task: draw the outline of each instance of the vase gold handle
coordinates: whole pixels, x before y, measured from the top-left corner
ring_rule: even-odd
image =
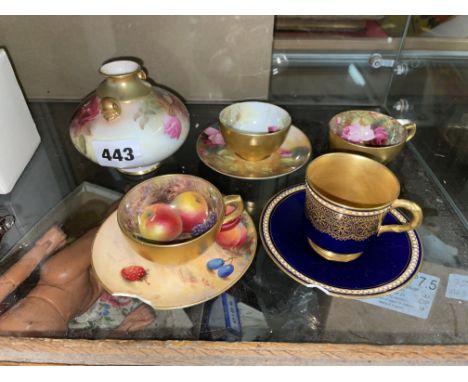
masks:
[[[146,72],[144,70],[140,69],[137,73],[138,78],[142,80],[146,80],[147,78]]]
[[[414,136],[416,133],[416,124],[414,123],[408,123],[410,124],[406,124],[402,127],[404,127],[407,133],[406,142],[410,141]]]
[[[223,197],[225,207],[225,211],[229,205],[230,206],[231,206],[235,209],[227,215],[225,215],[225,216],[222,223],[223,225],[232,221],[238,218],[242,215],[244,208],[242,199],[240,195],[229,195]]]
[[[415,203],[411,201],[404,199],[398,199],[393,202],[391,207],[392,209],[401,208],[409,211],[412,216],[410,221],[406,223],[402,224],[381,225],[378,230],[378,235],[379,235],[385,232],[397,232],[397,233],[409,231],[414,229],[419,226],[422,222],[423,218],[423,213],[421,208]]]
[[[109,97],[104,97],[102,98],[101,99],[101,109],[103,116],[107,121],[111,121],[115,119],[120,116],[121,112],[121,108],[120,104],[115,98]]]

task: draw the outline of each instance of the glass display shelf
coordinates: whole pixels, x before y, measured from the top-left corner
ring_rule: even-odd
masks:
[[[224,302],[237,305],[242,329],[226,328],[226,322],[215,315],[222,305],[217,298],[192,307],[171,311],[154,310],[138,299],[111,296],[104,291],[89,309],[71,320],[63,333],[44,332],[30,333],[24,338],[24,333],[9,333],[0,339],[0,359],[14,362],[77,363],[141,363],[168,362],[168,354],[172,354],[172,362],[192,362],[179,357],[197,354],[192,361],[203,359],[222,363],[222,353],[231,354],[231,361],[258,362],[264,344],[279,361],[284,348],[296,355],[284,357],[280,363],[306,363],[321,359],[333,362],[333,354],[340,354],[334,362],[365,362],[365,357],[378,357],[377,349],[401,345],[410,346],[406,351],[395,347],[392,354],[401,360],[423,354],[427,344],[435,352],[425,360],[467,361],[468,317],[467,286],[454,278],[468,275],[468,232],[466,224],[467,194],[458,193],[455,200],[444,187],[444,183],[432,169],[438,165],[426,160],[426,150],[433,140],[434,126],[423,126],[389,166],[401,181],[401,197],[416,201],[424,211],[424,224],[417,229],[425,255],[419,275],[409,287],[423,293],[424,303],[400,291],[386,297],[380,304],[329,296],[322,290],[301,285],[287,275],[271,260],[259,240],[253,263],[239,281],[225,292]],[[210,181],[224,194],[240,194],[258,232],[261,212],[272,196],[289,186],[304,183],[305,166],[290,174],[273,179],[257,180],[236,179],[219,173],[205,166],[197,156],[196,141],[204,129],[215,123],[224,104],[188,104],[191,117],[191,127],[188,139],[177,153],[164,162],[158,171],[145,177],[129,177],[115,170],[98,166],[80,155],[73,147],[69,139],[68,124],[77,102],[32,102],[30,106],[42,139],[41,145],[12,193],[0,198],[1,211],[15,215],[18,224],[3,238],[0,249],[0,276],[27,252],[38,238],[55,223],[61,227],[71,242],[101,222],[110,207],[133,186],[151,176],[174,173],[194,174]],[[328,152],[328,122],[336,113],[352,108],[344,106],[312,106],[287,104],[283,106],[292,116],[293,124],[303,131],[311,141],[313,151],[311,159]],[[0,314],[4,314],[29,295],[40,282],[40,271],[53,256],[43,260],[34,270],[0,305]],[[453,161],[465,160],[467,149],[462,140],[445,141],[451,147],[444,152]],[[455,180],[466,176],[466,163],[445,169],[445,176]],[[351,355],[348,347],[341,353],[335,346],[358,346],[361,352]],[[98,342],[102,353],[93,355],[91,349]],[[89,354],[77,356],[83,346]],[[149,359],[141,354],[151,351],[155,351]],[[129,346],[127,355],[119,346]],[[242,341],[252,347],[240,348]],[[183,340],[180,346],[170,340]],[[389,349],[388,357],[379,361],[392,360]],[[131,314],[139,309],[143,315]],[[445,353],[436,349],[442,345]],[[218,347],[210,348],[210,342]]]

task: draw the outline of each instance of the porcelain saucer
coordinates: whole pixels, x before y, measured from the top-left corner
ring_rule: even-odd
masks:
[[[422,261],[422,249],[420,240],[415,230],[402,233],[385,233],[375,238],[363,254],[356,260],[345,263],[332,262],[325,259],[313,251],[303,233],[305,221],[304,209],[305,197],[305,185],[299,185],[288,188],[274,196],[267,204],[263,210],[260,222],[260,236],[266,251],[276,264],[288,275],[302,284],[311,287],[316,287],[331,295],[349,298],[362,298],[379,296],[391,293],[407,285],[416,275]],[[397,211],[391,211],[384,219],[384,224],[403,224],[407,219]]]
[[[299,169],[306,164],[312,153],[311,143],[307,137],[299,128],[292,126],[281,147],[269,157],[260,161],[248,161],[241,158],[225,145],[220,132],[218,123],[215,123],[200,134],[197,141],[197,152],[200,159],[203,163],[215,171],[227,176],[242,179],[270,179],[280,177],[291,173]]]
[[[235,247],[227,249],[215,243],[197,258],[179,266],[170,266],[154,263],[138,255],[131,247],[119,228],[115,212],[103,223],[96,235],[92,250],[92,267],[94,274],[107,292],[113,295],[137,298],[159,310],[179,309],[199,304],[218,296],[231,287],[242,277],[252,263],[256,251],[257,237],[255,226],[250,216],[244,211],[238,224],[242,224],[246,230],[247,239]],[[146,276],[138,281],[129,281],[123,277],[121,273],[122,269],[134,265],[141,267],[146,271]],[[217,265],[210,270],[207,263],[215,258]],[[220,263],[226,266],[223,272],[219,272]]]

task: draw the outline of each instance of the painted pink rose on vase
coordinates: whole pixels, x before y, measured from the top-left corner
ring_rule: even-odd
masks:
[[[225,142],[222,135],[219,130],[216,129],[212,127],[209,127],[204,130],[204,132],[207,136],[209,143],[213,145],[223,145],[226,143]]]
[[[165,134],[169,136],[172,139],[179,139],[180,135],[181,135],[182,127],[180,120],[175,116],[170,116],[166,115],[163,119],[164,130]]]
[[[92,121],[99,115],[100,111],[99,105],[99,101],[98,97],[94,96],[89,100],[78,110],[77,114],[74,119],[74,123],[75,133],[79,131],[83,131],[86,135],[90,135],[91,133],[88,126],[87,127],[88,123]]]
[[[373,140],[375,136],[373,131],[370,125],[364,126],[355,123],[350,125],[343,128],[341,137],[353,143],[362,143],[367,142]]]
[[[380,126],[374,129],[374,141],[373,139],[372,143],[378,146],[382,146],[386,144],[388,139],[389,135],[387,131],[383,126]]]

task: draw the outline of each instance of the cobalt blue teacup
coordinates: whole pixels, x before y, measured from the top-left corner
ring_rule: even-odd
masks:
[[[305,213],[307,220],[305,231],[308,242],[314,251],[328,260],[346,262],[356,259],[361,255],[374,237],[386,232],[405,232],[415,228],[421,224],[423,216],[421,208],[414,202],[403,199],[397,199],[400,192],[400,184],[396,176],[384,165],[371,159],[355,154],[337,152],[323,155],[316,158],[308,166],[306,172],[306,196]],[[395,208],[402,208],[408,210],[412,216],[411,220],[407,223],[399,225],[382,225],[383,219],[388,212]]]

